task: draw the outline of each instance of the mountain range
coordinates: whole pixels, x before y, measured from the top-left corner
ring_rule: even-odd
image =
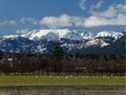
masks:
[[[85,54],[114,54],[125,55],[126,53],[126,33],[124,32],[105,31],[103,31],[95,33],[91,32],[87,32],[83,30],[79,30],[75,29],[72,30],[68,29],[44,29],[42,30],[36,30],[21,34],[9,35],[4,35],[0,37],[0,50],[1,52],[10,53],[48,53],[50,54],[53,47],[54,43],[58,43],[65,53],[73,54],[77,53],[78,54],[84,55]]]

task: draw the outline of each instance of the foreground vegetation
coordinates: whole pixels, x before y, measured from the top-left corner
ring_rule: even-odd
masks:
[[[119,86],[126,85],[126,75],[125,77],[126,71],[126,56],[118,55],[83,55],[83,56],[76,54],[77,55],[69,54],[63,54],[62,56],[62,53],[59,47],[55,47],[52,55],[32,54],[19,54],[1,53],[0,56],[0,85],[1,87],[5,86],[53,86],[57,85],[66,86],[84,86],[95,85],[93,86],[101,85],[105,86],[106,85],[115,86]]]
[[[0,76],[0,85],[1,87],[12,86],[54,86],[58,85],[63,86],[94,86],[92,85],[97,86],[97,85],[100,86],[121,86],[126,85],[126,76],[71,76],[73,75],[65,76],[40,76],[26,75],[22,75],[24,76],[18,75],[8,76],[2,75],[4,76]]]
[[[38,55],[32,54],[31,55],[25,54],[1,54],[0,57],[0,76],[1,74],[10,75],[11,73],[15,74],[17,73],[21,74],[28,73],[35,75],[49,75],[52,73],[59,75],[63,73],[63,74],[68,75],[72,74],[73,76],[73,73],[77,75],[115,75],[125,75],[126,69],[126,58],[125,56],[113,55],[87,55],[83,56],[75,55],[66,55],[60,56],[59,53],[53,56],[37,54]]]

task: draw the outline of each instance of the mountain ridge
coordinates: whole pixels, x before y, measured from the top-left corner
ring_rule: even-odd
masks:
[[[97,52],[99,52],[101,48],[112,47],[113,47],[114,42],[115,43],[124,36],[125,36],[125,33],[120,32],[116,32],[110,31],[112,32],[107,31],[103,31],[99,32],[94,35],[92,32],[88,33],[84,31],[74,30],[72,31],[68,29],[52,29],[48,30],[49,29],[45,30],[34,31],[19,35],[7,35],[0,37],[0,51],[4,52],[19,53],[47,53],[48,51],[48,44],[50,43],[56,42],[60,43],[60,47],[63,48],[64,52],[70,53],[71,52],[79,52],[84,51],[86,52],[82,52],[84,53],[91,50],[90,49],[93,51],[88,53],[93,53],[97,48]],[[52,45],[49,45],[49,48],[51,48],[53,47],[53,43]],[[122,46],[124,47],[120,47],[120,49],[126,47]],[[105,51],[110,51],[106,49],[105,49]],[[116,47],[118,47],[119,43]],[[123,39],[124,41],[126,40],[124,39]],[[88,50],[86,51],[84,50]]]

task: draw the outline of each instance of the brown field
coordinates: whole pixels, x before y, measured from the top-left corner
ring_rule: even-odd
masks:
[[[21,87],[17,88],[13,87],[13,88],[4,89],[0,90],[0,95],[126,95],[126,88],[123,86],[79,86],[81,87],[74,86],[76,87],[72,86],[65,86],[67,87],[59,86],[52,86],[54,87],[44,86],[46,87],[42,86],[44,87]]]

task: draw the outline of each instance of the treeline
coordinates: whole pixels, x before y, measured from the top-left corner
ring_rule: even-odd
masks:
[[[0,56],[0,74],[35,74],[40,75],[47,74],[45,75],[56,74],[71,74],[80,75],[78,74],[87,75],[101,74],[118,75],[124,75],[126,72],[126,60],[125,56],[111,55],[87,55],[83,56],[73,55],[64,55],[60,56],[58,52],[54,55],[35,54],[17,54],[5,53],[1,53]],[[57,51],[59,51],[58,48]]]

